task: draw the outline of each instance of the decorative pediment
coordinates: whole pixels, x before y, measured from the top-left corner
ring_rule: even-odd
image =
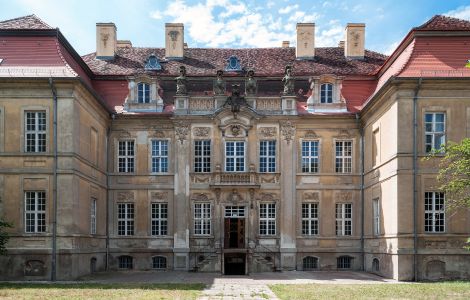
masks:
[[[263,202],[273,202],[278,201],[279,198],[277,194],[273,193],[261,193],[260,196],[259,200]]]
[[[130,132],[123,130],[124,131],[120,131],[118,135],[118,138],[123,139],[130,138],[132,137]]]
[[[209,201],[209,198],[207,194],[203,193],[196,193],[191,195],[191,200],[195,201],[199,201],[203,202],[205,201]]]
[[[158,130],[151,132],[149,135],[149,137],[154,138],[165,138],[165,132],[160,130]]]
[[[118,202],[119,201],[130,201],[134,200],[134,193],[132,192],[119,192],[117,195]]]
[[[195,137],[209,137],[210,135],[210,127],[196,127],[193,129],[193,133]]]
[[[338,192],[340,193],[336,193],[336,201],[341,202],[347,202],[352,201],[352,192]]]
[[[272,138],[277,136],[277,128],[275,127],[261,127],[259,130],[259,134],[263,137],[268,138]]]
[[[345,129],[341,129],[338,131],[338,135],[337,133],[336,138],[344,138],[348,139],[353,137],[353,136],[349,130]]]
[[[319,193],[317,192],[305,192],[303,195],[303,199],[306,200],[319,201]]]
[[[155,201],[156,200],[167,200],[168,198],[168,192],[152,192],[151,195],[151,199]]]
[[[319,137],[315,131],[313,130],[307,130],[304,135],[304,138],[309,139],[314,139],[319,138]]]

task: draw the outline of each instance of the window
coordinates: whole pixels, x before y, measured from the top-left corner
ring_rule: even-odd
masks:
[[[380,161],[380,133],[379,128],[377,128],[373,131],[372,140],[372,166],[376,166]]]
[[[118,203],[118,235],[123,236],[129,236],[134,235],[134,204],[132,203]]]
[[[310,173],[314,173],[318,172],[318,141],[302,141],[302,172]]]
[[[138,103],[149,103],[150,101],[150,85],[145,83],[138,83]]]
[[[168,221],[168,204],[166,203],[152,203],[151,206],[151,225],[152,235],[155,236],[162,236],[167,235]]]
[[[226,206],[225,209],[225,217],[228,218],[244,218],[245,216],[245,207],[243,206]]]
[[[41,233],[46,232],[46,193],[43,191],[29,191],[25,193],[25,233]]]
[[[425,142],[426,152],[428,153],[433,150],[439,150],[444,143],[445,145],[445,113],[425,113],[425,137],[426,141]]]
[[[380,270],[380,263],[378,259],[376,258],[374,258],[372,262],[372,271],[377,272],[381,271]]]
[[[350,269],[351,267],[352,258],[348,256],[341,256],[337,258],[337,269]]]
[[[152,172],[155,173],[163,173],[168,172],[168,141],[166,140],[152,140]]]
[[[97,200],[93,198],[91,199],[90,216],[90,234],[94,235],[95,233],[96,235],[96,218],[97,210],[96,212],[97,206]]]
[[[352,141],[336,141],[336,156],[335,167],[336,173],[351,173],[352,171]]]
[[[441,192],[425,192],[425,232],[445,232],[445,194]]]
[[[328,83],[324,84],[322,84],[320,90],[320,102],[323,103],[332,103],[333,101],[333,85]]]
[[[337,203],[336,206],[336,235],[339,236],[345,236],[352,235],[352,204],[350,203]]]
[[[211,204],[209,203],[195,203],[194,206],[194,234],[197,235],[210,235],[211,233]]]
[[[119,269],[133,269],[133,258],[130,256],[120,256],[119,259]]]
[[[260,205],[259,222],[259,234],[262,235],[275,235],[276,233],[276,207],[275,203],[261,203]]]
[[[37,111],[33,112],[29,111],[25,113],[25,152],[46,152],[46,111]]]
[[[302,263],[303,261],[303,270],[305,271],[318,269],[318,258],[310,256],[306,256],[308,257],[304,257]]]
[[[259,171],[263,173],[272,173],[276,171],[276,142],[274,141],[260,141],[260,160]]]
[[[226,142],[225,147],[226,160],[225,171],[230,172],[245,172],[245,142],[241,141],[236,141],[234,142]]]
[[[156,257],[152,257],[152,268],[155,269],[166,269],[167,267],[167,261],[166,257],[160,256],[154,256]]]
[[[194,167],[194,171],[200,173],[206,172],[210,172],[211,166],[211,149],[210,140],[197,140],[193,143],[195,143]]]
[[[380,216],[381,212],[380,209],[380,203],[378,198],[372,200],[373,208],[373,234],[376,235],[380,235]]]
[[[96,129],[92,128],[91,127],[90,134],[90,160],[93,164],[97,165],[98,163],[99,152],[98,143],[98,132]]]
[[[134,171],[134,159],[135,161],[134,154],[135,150],[134,149],[134,141],[132,140],[127,140],[123,141],[119,141],[118,146],[118,172],[127,173],[135,172]]]
[[[318,203],[303,203],[302,206],[302,235],[318,235]]]

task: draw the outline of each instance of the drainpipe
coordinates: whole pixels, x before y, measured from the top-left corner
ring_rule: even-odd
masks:
[[[360,139],[360,173],[361,177],[360,186],[360,192],[361,214],[361,230],[360,237],[361,247],[362,271],[366,270],[365,269],[365,256],[364,233],[364,209],[365,205],[364,196],[364,130],[360,122],[359,114],[356,113],[356,122],[359,127]]]
[[[417,184],[417,147],[417,132],[418,128],[417,119],[417,108],[418,94],[421,87],[422,81],[421,76],[418,80],[416,88],[414,92],[413,103],[413,265],[414,281],[418,281],[418,277],[417,256],[418,252],[417,248],[418,244],[417,227],[417,199],[418,195]]]
[[[56,89],[54,85],[52,77],[49,77],[49,83],[53,98],[53,191],[52,195],[53,199],[53,205],[52,228],[52,243],[51,266],[51,281],[56,281],[56,271],[57,249],[57,179],[58,157],[57,134],[57,96]]]

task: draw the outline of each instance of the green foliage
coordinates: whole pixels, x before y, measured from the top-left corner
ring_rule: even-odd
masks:
[[[11,228],[14,226],[10,223],[6,222],[1,219],[0,220],[0,255],[6,255],[6,243],[8,242],[9,238],[9,237],[8,233],[5,232],[5,228]]]

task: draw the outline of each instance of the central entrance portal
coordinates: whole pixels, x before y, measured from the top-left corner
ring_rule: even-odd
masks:
[[[224,273],[227,275],[245,275],[246,258],[245,245],[245,206],[225,206],[224,223],[224,247],[225,251],[224,258]]]

